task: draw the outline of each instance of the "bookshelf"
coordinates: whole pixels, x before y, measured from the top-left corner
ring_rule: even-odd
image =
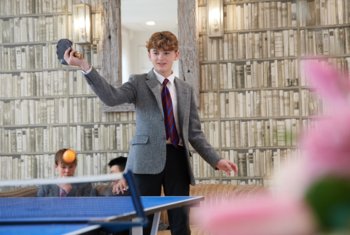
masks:
[[[299,63],[314,56],[325,57],[343,71],[348,71],[350,54],[350,20],[349,1],[343,0],[224,0],[224,36],[213,38],[208,36],[208,17],[207,0],[199,0],[197,15],[199,35],[198,43],[200,66],[200,113],[203,128],[211,144],[225,157],[232,160],[238,164],[239,172],[237,177],[227,177],[209,168],[204,164],[197,163],[199,157],[194,154],[193,162],[196,167],[196,176],[205,181],[226,182],[254,184],[268,183],[273,170],[279,168],[281,164],[293,156],[297,157],[297,137],[302,129],[312,125],[312,115],[322,111],[322,105],[308,87],[307,81]]]
[[[178,0],[186,14],[179,19],[179,25],[186,28],[178,31],[181,49],[187,52],[180,71],[186,75],[186,79],[199,90],[199,101],[202,126],[210,142],[221,155],[238,163],[240,169],[238,177],[228,177],[212,169],[194,151],[192,159],[193,169],[198,182],[214,182],[238,184],[266,184],[273,170],[289,159],[291,153],[296,152],[296,138],[301,128],[312,126],[312,115],[322,110],[322,106],[310,90],[304,75],[300,70],[300,60],[309,59],[311,55],[327,56],[328,60],[344,71],[348,71],[350,54],[350,15],[348,0],[224,0],[224,35],[220,38],[208,38],[207,31],[207,0]],[[100,174],[106,172],[106,165],[109,159],[121,155],[127,156],[128,142],[134,131],[134,112],[103,112],[103,105],[87,86],[80,71],[60,65],[56,58],[55,47],[57,40],[63,37],[71,38],[72,5],[75,0],[33,0],[23,1],[1,0],[0,8],[0,113],[0,180],[11,179],[43,178],[53,176],[53,157],[58,148],[69,147],[76,149],[79,155],[78,175]],[[104,0],[90,0],[93,23],[93,39],[91,45],[75,46],[84,53],[96,68],[102,68],[102,30],[104,6]],[[193,12],[197,12],[197,31],[181,20],[192,21]],[[194,38],[197,42],[197,49],[191,44]],[[196,59],[198,55],[200,68],[196,67]],[[197,82],[197,72],[201,76]]]
[[[0,75],[1,88],[0,99],[0,159],[0,180],[12,179],[45,178],[54,177],[54,153],[61,148],[72,148],[78,151],[78,175],[93,175],[105,173],[107,169],[106,165],[111,158],[128,154],[128,141],[134,133],[134,112],[108,113],[102,112],[102,104],[87,85],[81,72],[77,69],[60,65],[56,55],[56,42],[62,38],[72,38],[72,5],[77,2],[70,0],[56,0],[44,1],[38,0],[18,1],[2,0],[0,4]],[[97,69],[101,68],[101,37],[103,0],[90,0],[90,4],[92,12],[92,43],[84,46],[75,45]]]

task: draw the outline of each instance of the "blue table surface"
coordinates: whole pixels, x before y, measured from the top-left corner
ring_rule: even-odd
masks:
[[[102,220],[106,221],[128,216],[134,215],[135,212],[130,195],[121,197],[66,197],[62,198],[54,197],[37,197],[33,198],[29,197],[17,198],[0,198],[0,234],[13,235],[17,235],[24,234],[28,235],[45,234],[55,235],[69,233],[73,231],[84,229],[89,229],[93,226],[96,227],[95,223],[89,224],[90,221]],[[142,196],[141,199],[145,212],[152,212],[159,211],[171,207],[177,207],[183,205],[191,205],[202,199],[202,197],[180,196],[170,196],[164,197]],[[22,224],[14,224],[17,222]]]
[[[130,195],[120,197],[42,197],[4,198],[0,198],[0,222],[13,221],[25,222],[28,221],[41,221],[45,222],[50,221],[68,221],[71,223],[75,221],[79,223],[94,220],[105,220],[111,218],[120,217],[135,214],[135,212]],[[197,197],[179,196],[169,196],[165,197],[149,196],[142,196],[141,199],[145,212],[154,210],[158,207],[164,207],[181,202],[191,201]]]
[[[67,233],[78,230],[87,228],[90,225],[84,224],[44,224],[40,225],[10,225],[0,226],[0,234],[13,235],[19,235],[23,234],[30,235],[58,235]]]

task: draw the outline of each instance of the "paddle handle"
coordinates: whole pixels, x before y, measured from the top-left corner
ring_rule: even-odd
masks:
[[[84,58],[83,54],[77,51],[76,50],[73,54],[73,56],[77,58],[82,59]]]

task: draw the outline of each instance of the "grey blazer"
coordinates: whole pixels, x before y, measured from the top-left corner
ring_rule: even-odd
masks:
[[[161,85],[152,69],[149,73],[145,74],[131,75],[128,81],[118,88],[112,87],[93,67],[92,71],[85,75],[87,82],[99,98],[108,106],[113,106],[125,103],[133,103],[136,108],[136,127],[135,136],[131,139],[129,154],[126,168],[137,174],[158,174],[164,169],[166,160],[166,137],[161,97]],[[195,183],[190,161],[189,142],[200,156],[214,168],[221,158],[218,154],[208,142],[201,128],[201,125],[195,101],[193,89],[189,84],[182,80],[175,78],[174,82],[176,87],[178,108],[178,124],[181,131],[181,137],[187,153],[188,165],[188,170],[191,181],[191,185]]]
[[[72,187],[71,191],[69,192],[67,196],[70,197],[89,196],[96,196],[97,194],[95,188],[89,183],[82,183],[78,184],[73,184]],[[57,185],[41,185],[43,186],[39,186],[37,194],[38,197],[58,197],[59,195],[59,186]]]

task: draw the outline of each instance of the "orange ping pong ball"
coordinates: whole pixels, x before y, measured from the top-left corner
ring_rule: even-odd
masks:
[[[63,161],[67,163],[71,163],[75,161],[76,157],[76,152],[70,149],[68,149],[64,152],[63,157]]]

